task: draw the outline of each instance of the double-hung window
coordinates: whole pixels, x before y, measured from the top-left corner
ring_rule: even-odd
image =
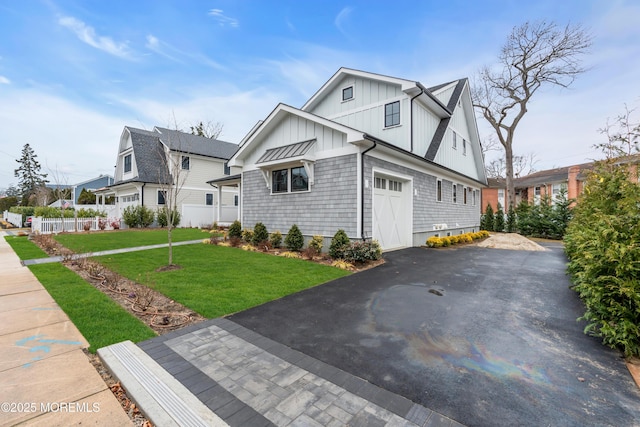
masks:
[[[184,170],[189,170],[190,168],[190,157],[188,156],[182,156],[181,161],[181,168]]]
[[[385,105],[385,127],[396,126],[400,124],[400,100],[395,102],[389,103]]]
[[[132,156],[131,154],[127,154],[124,158],[124,172],[126,173],[131,172],[132,168]]]

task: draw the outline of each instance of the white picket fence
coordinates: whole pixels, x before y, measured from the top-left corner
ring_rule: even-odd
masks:
[[[17,227],[22,227],[22,215],[20,214],[12,213],[8,211],[5,210],[3,214],[3,218],[12,224]]]
[[[121,220],[117,219],[94,217],[96,218],[50,218],[34,217],[32,221],[32,233],[48,234],[66,232],[91,231],[100,230],[100,221],[103,221],[105,225],[105,230],[110,230],[114,229],[113,224],[115,222],[119,225],[121,225]]]

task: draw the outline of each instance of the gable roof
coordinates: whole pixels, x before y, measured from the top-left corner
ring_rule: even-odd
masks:
[[[450,116],[451,112],[428,89],[419,82],[370,72],[341,67],[301,108],[304,111],[310,110],[323,98],[324,94],[334,89],[340,82],[344,76],[350,75],[384,82],[400,86],[401,90],[411,96],[416,95],[420,97],[421,101],[430,107],[438,116],[443,117]]]
[[[229,166],[242,166],[238,162],[240,157],[254,144],[256,140],[263,132],[267,132],[278,123],[281,118],[288,114],[292,114],[315,122],[343,133],[347,136],[347,142],[352,142],[362,141],[362,132],[320,116],[282,103],[279,103],[264,121],[260,122],[258,126],[251,130],[251,134],[243,139],[243,143],[229,161]]]

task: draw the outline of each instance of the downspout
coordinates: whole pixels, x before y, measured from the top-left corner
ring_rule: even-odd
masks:
[[[366,153],[372,150],[377,146],[377,142],[372,138],[364,133],[363,138],[372,142],[373,142],[373,145],[365,150],[361,154],[361,214],[361,238],[364,242],[365,240],[364,212],[364,202],[365,188],[364,183],[365,179],[364,164],[364,157]]]
[[[413,140],[414,142],[413,121],[414,123],[413,116],[413,102],[416,98],[424,93],[424,89],[421,89],[419,93],[410,99],[410,152],[414,153],[413,152],[414,147]]]

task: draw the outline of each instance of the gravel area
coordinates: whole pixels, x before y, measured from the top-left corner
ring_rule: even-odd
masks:
[[[499,249],[535,251],[546,251],[548,250],[531,240],[516,233],[492,233],[490,237],[476,244],[480,247]]]

